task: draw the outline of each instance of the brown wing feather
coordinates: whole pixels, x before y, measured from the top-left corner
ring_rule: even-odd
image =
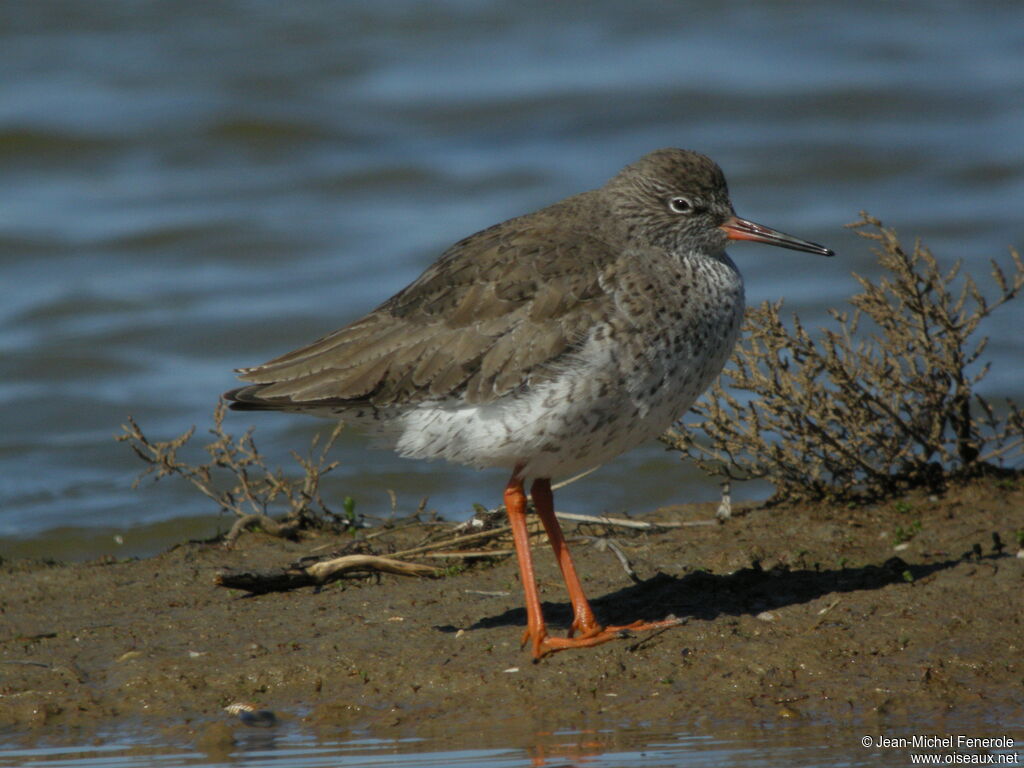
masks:
[[[514,220],[479,233],[453,246],[416,281],[363,318],[308,345],[260,366],[240,370],[241,380],[262,386],[241,388],[246,403],[275,407],[367,403],[378,406],[463,396],[468,403],[487,402],[545,377],[559,358],[577,348],[611,300],[600,287],[599,277],[615,257],[604,243],[582,232],[558,230],[540,217],[539,224],[528,228]]]

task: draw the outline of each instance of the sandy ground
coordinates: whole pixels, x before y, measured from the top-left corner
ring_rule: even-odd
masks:
[[[436,580],[377,576],[252,597],[213,585],[214,574],[224,566],[246,569],[280,567],[314,550],[327,553],[352,539],[317,535],[293,543],[249,533],[230,550],[211,543],[186,543],[152,559],[63,564],[20,561],[0,563],[0,739],[82,739],[116,723],[133,722],[191,739],[230,739],[233,729],[248,727],[223,708],[241,702],[319,731],[417,735],[576,729],[607,722],[693,724],[940,722],[986,724],[996,731],[1024,728],[1024,562],[1017,537],[1024,528],[1024,483],[994,479],[951,490],[941,498],[919,495],[881,505],[855,508],[750,508],[721,525],[677,529],[656,534],[567,526],[570,535],[610,534],[632,561],[643,583],[632,583],[612,552],[581,538],[573,547],[599,617],[614,623],[676,615],[689,621],[683,626],[532,661],[518,645],[525,618],[514,558],[477,562]],[[547,547],[536,550],[544,609],[555,632],[566,630],[569,606]],[[659,509],[651,520],[707,519],[710,506]],[[383,550],[415,543],[423,528],[374,539]]]

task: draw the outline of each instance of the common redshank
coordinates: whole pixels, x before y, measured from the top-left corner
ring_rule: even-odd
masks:
[[[722,170],[704,154],[673,148],[654,151],[622,170],[603,186],[478,232],[453,245],[416,280],[361,319],[265,364],[237,371],[248,385],[225,393],[233,409],[293,411],[346,420],[406,457],[447,460],[476,467],[500,467],[512,472],[504,494],[525,596],[528,625],[523,637],[536,659],[553,651],[598,645],[631,631],[655,629],[676,624],[674,619],[607,627],[598,622],[587,600],[554,512],[551,481],[599,465],[657,436],[682,416],[722,369],[734,347],[744,314],[744,282],[724,248],[729,240],[749,240],[830,257],[832,250],[735,216]],[[527,534],[525,484],[531,478],[533,502],[561,569],[574,613],[567,637],[549,636],[542,613]]]

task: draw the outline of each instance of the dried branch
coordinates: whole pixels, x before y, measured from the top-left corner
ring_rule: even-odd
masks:
[[[556,517],[560,520],[583,523],[588,523],[627,528],[638,530],[665,530],[674,528],[691,527],[710,525],[717,525],[718,521],[714,519],[690,521],[644,521],[625,518],[616,518],[605,516],[596,516],[584,515],[556,511]]]
[[[354,515],[338,516],[328,508],[320,493],[320,484],[324,475],[336,468],[337,462],[328,460],[328,453],[336,441],[342,428],[340,423],[320,446],[320,435],[313,436],[308,456],[291,453],[303,471],[300,477],[287,477],[280,468],[270,469],[257,448],[251,429],[238,438],[224,431],[225,404],[219,402],[213,414],[212,440],[203,447],[209,460],[199,463],[191,463],[178,456],[194,436],[195,426],[169,441],[151,441],[131,416],[116,439],[126,443],[147,465],[133,483],[136,488],[146,476],[158,481],[167,477],[180,477],[217,504],[220,509],[234,514],[238,519],[225,539],[229,545],[246,529],[255,525],[274,535],[291,536],[300,528],[325,527],[330,520],[337,527],[346,528],[355,524]],[[279,518],[271,517],[271,510],[284,510]]]
[[[372,555],[353,554],[321,561],[309,565],[293,564],[285,568],[266,571],[235,571],[227,568],[217,573],[214,579],[215,584],[228,588],[244,590],[253,594],[260,594],[276,591],[283,591],[306,586],[319,586],[339,578],[346,573],[357,572],[369,573],[384,572],[407,576],[435,576],[439,573],[435,568]]]

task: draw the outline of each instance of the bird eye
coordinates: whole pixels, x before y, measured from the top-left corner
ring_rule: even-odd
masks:
[[[695,207],[693,203],[688,198],[676,196],[669,199],[668,206],[672,212],[682,214],[688,214],[693,212]]]

